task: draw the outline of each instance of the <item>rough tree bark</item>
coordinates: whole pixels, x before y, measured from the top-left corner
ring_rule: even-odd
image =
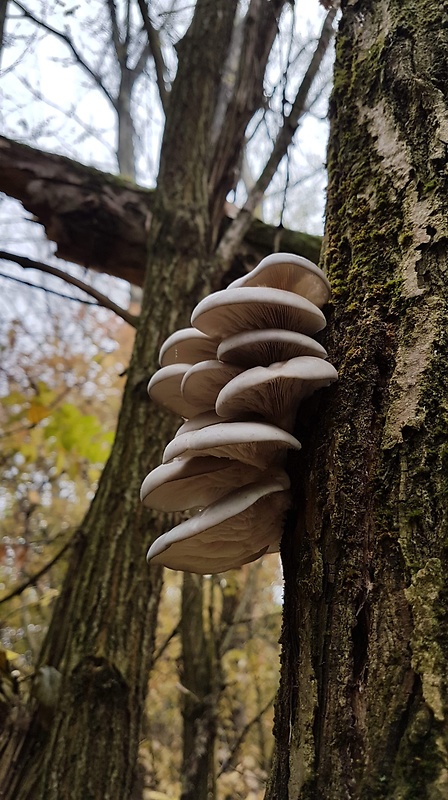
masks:
[[[328,335],[330,358],[339,367],[340,381],[322,400],[318,424],[301,414],[297,425],[306,447],[297,476],[298,523],[284,539],[283,558],[286,578],[281,685],[276,712],[276,754],[267,800],[441,800],[448,796],[447,659],[448,414],[447,168],[448,118],[448,15],[446,2],[402,0],[347,0],[342,7],[332,103],[325,263],[335,293]]]

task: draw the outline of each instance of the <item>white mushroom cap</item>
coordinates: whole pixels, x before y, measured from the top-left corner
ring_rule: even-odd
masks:
[[[190,367],[190,364],[172,364],[158,370],[151,379],[148,384],[147,391],[152,400],[185,418],[194,416],[204,409],[189,403],[183,398],[181,391],[181,383],[184,376]]]
[[[264,422],[264,421],[261,415],[248,414],[243,414],[231,419],[224,419],[216,414],[216,411],[212,410],[197,415],[188,419],[186,419],[176,432],[175,437],[185,433],[203,428],[220,423],[221,424],[225,422],[228,424],[231,422]]]
[[[266,286],[291,291],[308,299],[320,308],[329,300],[331,293],[330,285],[325,275],[317,265],[303,257],[287,253],[275,253],[264,258],[257,267],[244,276],[232,282],[228,288],[234,288],[256,286]]]
[[[253,330],[240,333],[223,340],[218,347],[217,353],[218,359],[240,365],[245,368],[250,368],[256,366],[267,366],[273,362],[282,361],[301,356],[312,356],[320,358],[326,358],[327,354],[324,348],[312,338],[294,331],[272,329]]]
[[[175,434],[175,437],[187,432],[200,429],[212,425],[223,422],[222,417],[219,417],[214,410],[212,410],[196,415],[184,421]]]
[[[161,348],[159,354],[159,363],[161,367],[176,363],[185,363],[194,364],[203,360],[215,358],[216,354],[217,342],[211,339],[205,334],[194,328],[185,328],[175,332],[166,339]]]
[[[171,512],[204,507],[216,501],[233,490],[262,478],[263,474],[259,468],[229,459],[208,456],[193,458],[182,458],[160,465],[149,473],[142,485],[140,495],[145,506],[167,512]]]
[[[240,374],[226,385],[218,395],[215,408],[218,415],[224,417],[235,417],[243,408],[246,412],[261,413],[270,422],[288,428],[292,425],[298,405],[302,399],[320,388],[327,386],[337,379],[337,371],[332,365],[322,359],[309,356],[305,356],[273,364],[267,367],[255,367]]]
[[[222,340],[234,334],[247,330],[270,328],[297,330],[306,334],[313,334],[325,327],[326,321],[322,312],[310,301],[291,292],[279,289],[260,287],[243,287],[234,289],[226,289],[207,296],[197,305],[192,314],[191,323],[209,336]]]
[[[166,447],[163,456],[163,464],[177,457],[186,457],[212,455],[221,458],[234,459],[261,468],[266,467],[274,462],[282,452],[289,448],[298,450],[301,446],[298,440],[290,434],[275,426],[260,422],[224,422],[177,435]]]
[[[215,359],[213,360],[202,361],[192,366],[185,374],[181,384],[181,391],[183,396],[186,401],[196,406],[204,412],[208,410],[213,409],[219,392],[228,382],[242,371],[242,367],[223,363]]]
[[[289,478],[283,470],[276,470],[262,480],[231,492],[196,515],[156,539],[148,551],[147,560],[173,568],[203,574],[217,573],[241,566],[264,554],[268,548],[278,542],[282,533],[282,517],[290,505]]]

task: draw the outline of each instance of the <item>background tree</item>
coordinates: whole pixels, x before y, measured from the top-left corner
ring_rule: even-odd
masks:
[[[148,374],[154,369],[157,347],[174,326],[184,324],[193,305],[203,292],[219,286],[222,276],[231,269],[251,226],[251,211],[255,209],[290,143],[330,36],[334,11],[329,15],[318,47],[294,102],[283,106],[283,126],[274,143],[273,154],[248,195],[245,212],[222,233],[225,197],[235,188],[247,124],[263,100],[263,77],[283,4],[252,2],[244,21],[242,46],[232,91],[223,104],[219,88],[224,60],[232,43],[236,3],[210,8],[202,1],[196,7],[191,26],[178,46],[179,64],[169,101],[157,191],[152,194],[54,157],[46,156],[3,140],[4,189],[24,202],[43,222],[66,256],[98,268],[100,259],[107,258],[115,274],[122,274],[117,249],[117,217],[125,229],[130,207],[139,210],[140,244],[140,259],[136,268],[142,276],[145,250],[144,234],[151,217],[146,306],[143,312],[115,446],[74,555],[43,654],[43,663],[63,672],[61,698],[45,737],[37,713],[23,742],[20,734],[10,742],[3,763],[8,766],[20,758],[20,770],[7,772],[8,791],[15,796],[50,796],[56,781],[58,797],[79,792],[126,798],[135,781],[134,770],[145,678],[151,659],[160,572],[154,570],[152,595],[146,583],[147,567],[137,563],[147,546],[146,531],[151,516],[135,508],[135,494],[142,475],[155,462],[171,428],[170,421],[149,416],[144,389]],[[93,707],[98,710],[90,742],[84,728]],[[264,229],[267,241],[259,237],[259,250],[273,244],[275,230]],[[142,609],[150,609],[147,629],[141,630]],[[101,740],[97,730],[109,731],[111,741]],[[228,135],[227,143],[215,134],[218,127]],[[287,236],[275,236],[276,246],[282,246]],[[151,447],[147,449],[142,431],[150,437]],[[96,774],[85,768],[92,758]],[[154,521],[153,531],[161,530],[162,521]],[[92,232],[92,202],[95,209],[95,227]],[[118,759],[111,767],[111,747]]]

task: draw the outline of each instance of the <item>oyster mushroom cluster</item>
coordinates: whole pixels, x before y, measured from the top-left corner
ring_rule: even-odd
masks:
[[[204,574],[212,574],[236,568],[278,548],[282,532],[284,514],[290,505],[289,478],[284,468],[287,449],[300,449],[300,442],[291,434],[299,402],[317,389],[328,385],[337,379],[336,369],[325,360],[328,353],[312,337],[327,324],[321,308],[330,298],[330,286],[323,272],[307,259],[289,254],[277,253],[264,259],[248,274],[202,300],[192,312],[191,327],[172,334],[161,347],[159,358],[160,368],[147,385],[150,397],[185,420],[164,452],[162,464],[148,474],[141,487],[141,499],[146,506],[163,511],[191,511],[191,517],[157,538],[148,551],[147,559],[174,569]]]

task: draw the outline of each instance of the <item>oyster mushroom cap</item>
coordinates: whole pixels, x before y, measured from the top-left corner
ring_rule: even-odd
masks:
[[[218,291],[204,298],[195,308],[191,317],[191,324],[214,339],[223,339],[246,330],[273,328],[299,331],[306,334],[313,334],[324,328],[326,324],[324,315],[317,306],[306,299],[286,290],[262,287],[243,287]]]
[[[173,364],[163,367],[156,372],[148,383],[147,391],[152,400],[184,418],[188,418],[196,415],[204,409],[193,404],[188,403],[184,398],[181,391],[181,381],[191,365],[189,364],[179,363],[181,364]]]
[[[215,359],[200,362],[192,366],[185,374],[182,380],[181,387],[181,392],[185,400],[191,404],[201,408],[205,412],[214,408],[217,396],[225,384],[241,372],[243,368],[232,364],[224,363]]]
[[[290,504],[289,479],[284,470],[275,470],[260,481],[248,485],[231,492],[196,515],[157,538],[148,551],[147,560],[172,568],[203,574],[216,573],[239,567],[263,555],[270,546],[276,546],[282,534],[282,518]]]
[[[299,402],[317,390],[334,382],[338,377],[336,369],[323,359],[310,356],[302,356],[288,361],[275,363],[267,367],[257,367],[244,371],[229,382],[219,393],[215,407],[218,415],[224,417],[234,417],[243,409],[247,412],[262,414],[265,419],[272,423],[288,429],[292,426]]]
[[[310,337],[294,331],[274,329],[267,329],[263,330],[251,330],[236,334],[222,341],[219,345],[217,351],[218,359],[239,365],[247,369],[256,366],[267,366],[275,362],[284,361],[301,356],[312,356],[325,359],[327,355],[326,351],[320,344]]]
[[[314,263],[303,257],[287,253],[276,253],[266,257],[252,270],[246,275],[234,281],[229,285],[228,289],[255,286],[266,286],[291,291],[308,299],[320,308],[327,303],[331,295],[331,290],[329,282],[322,270]]]
[[[219,423],[223,422],[222,417],[219,417],[214,410],[210,410],[187,419],[184,422],[175,433],[175,437],[185,433]]]
[[[264,421],[261,415],[247,414],[238,415],[238,417],[228,419],[224,419],[216,414],[216,410],[212,410],[197,415],[188,419],[186,419],[176,432],[175,437],[188,432],[213,425],[219,423],[228,422],[264,422]]]
[[[167,512],[171,512],[203,507],[209,505],[235,489],[262,478],[263,472],[259,468],[229,459],[208,456],[192,458],[180,458],[161,465],[150,472],[143,482],[140,494],[143,504],[147,507]]]
[[[300,442],[290,434],[274,425],[270,425],[264,422],[222,422],[176,436],[166,447],[163,456],[163,464],[177,457],[186,457],[212,455],[221,458],[234,459],[259,468],[265,468],[273,463],[289,448],[300,450]]]
[[[161,346],[159,354],[159,363],[161,367],[177,363],[184,363],[193,364],[208,359],[216,358],[217,342],[213,340],[205,334],[195,328],[185,328],[175,332],[169,336]]]

